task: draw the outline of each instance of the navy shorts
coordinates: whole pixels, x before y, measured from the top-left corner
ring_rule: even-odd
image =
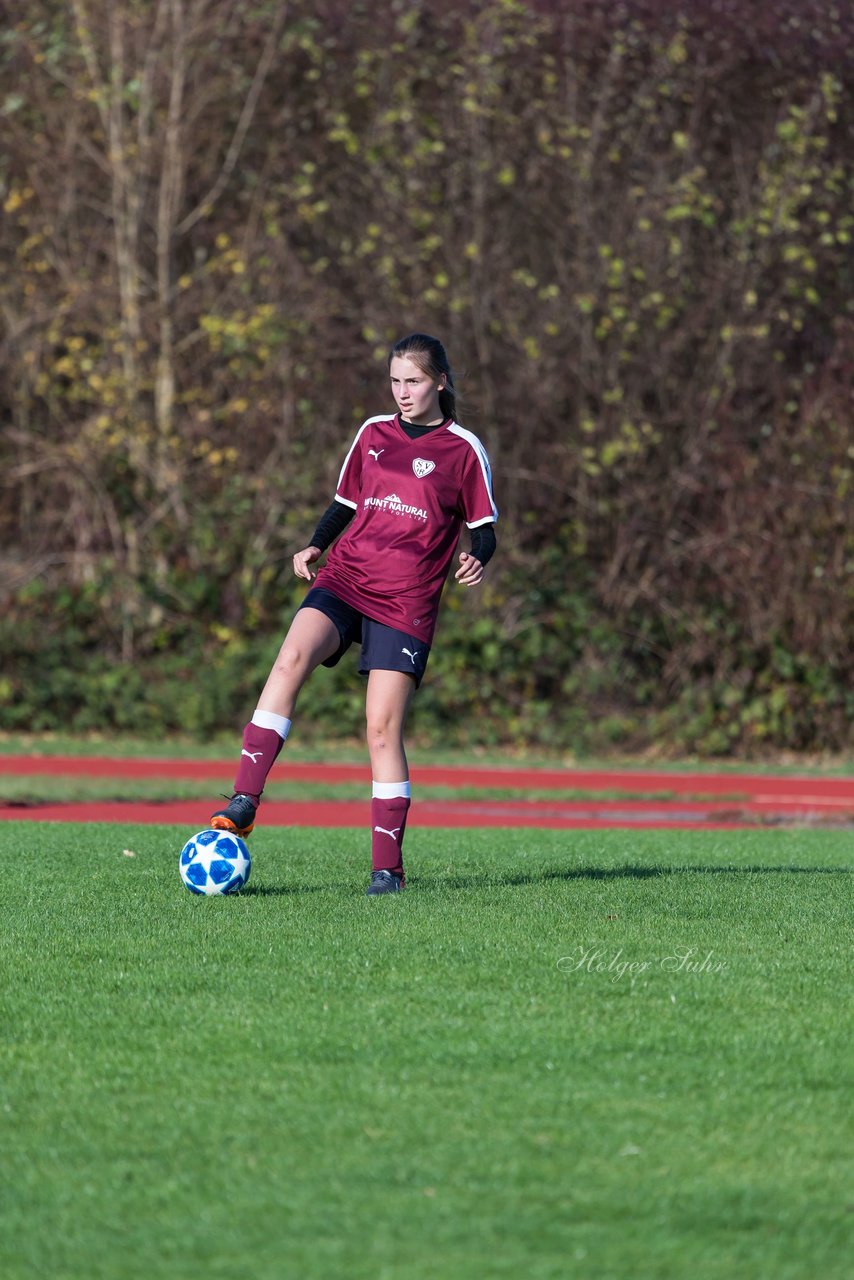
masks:
[[[353,642],[361,641],[359,674],[364,675],[375,669],[399,671],[414,677],[416,688],[421,685],[431,648],[418,638],[371,619],[323,587],[314,587],[308,593],[299,608],[313,608],[325,614],[336,626],[341,642],[338,650],[322,663],[326,667],[335,667]]]

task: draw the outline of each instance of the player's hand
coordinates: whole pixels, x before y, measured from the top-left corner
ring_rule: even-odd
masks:
[[[463,552],[459,556],[460,566],[455,575],[456,581],[462,585],[473,586],[480,583],[484,574],[484,567],[481,562],[469,553]]]
[[[294,554],[293,559],[294,574],[298,577],[310,582],[317,576],[309,567],[320,558],[322,554],[321,550],[315,546],[310,546]]]

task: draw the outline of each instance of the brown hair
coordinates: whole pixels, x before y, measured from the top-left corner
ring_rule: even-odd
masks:
[[[437,338],[421,333],[413,333],[395,343],[389,352],[388,365],[396,357],[410,358],[427,376],[437,379],[444,375],[446,385],[439,393],[439,405],[444,418],[456,418],[456,395],[451,368],[443,345]]]

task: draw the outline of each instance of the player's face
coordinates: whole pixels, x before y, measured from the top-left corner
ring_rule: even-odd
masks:
[[[437,379],[429,377],[410,357],[398,356],[392,359],[390,366],[390,379],[392,392],[402,416],[414,424],[425,425],[441,422],[443,416],[439,403],[439,391],[445,387],[445,377]]]

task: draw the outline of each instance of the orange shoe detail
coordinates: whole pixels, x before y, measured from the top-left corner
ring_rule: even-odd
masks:
[[[245,828],[239,829],[233,821],[223,815],[214,815],[210,820],[210,827],[214,829],[226,831],[245,839],[253,830],[255,825],[254,821]]]

